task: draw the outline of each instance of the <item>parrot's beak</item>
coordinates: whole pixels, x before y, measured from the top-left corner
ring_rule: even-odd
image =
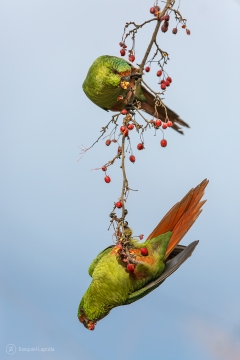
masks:
[[[122,76],[121,79],[122,82],[130,82],[130,76]]]
[[[79,316],[79,320],[86,328],[90,330],[94,330],[95,328],[96,323],[94,321],[88,320],[85,314],[81,314],[83,315]]]

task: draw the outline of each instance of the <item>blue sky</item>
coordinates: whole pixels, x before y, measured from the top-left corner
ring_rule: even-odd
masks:
[[[112,242],[111,233],[107,231],[112,204],[120,196],[121,174],[117,163],[110,170],[111,184],[104,184],[102,171],[90,171],[102,165],[114,156],[115,150],[100,142],[78,162],[81,143],[87,147],[98,137],[101,127],[109,121],[111,115],[93,105],[82,92],[82,85],[89,67],[97,57],[104,54],[117,55],[125,21],[143,22],[150,17],[149,10],[153,3],[123,0],[119,3],[106,0],[89,2],[53,0],[9,0],[0,2],[1,79],[0,84],[0,176],[1,300],[1,359],[9,359],[5,346],[14,344],[17,350],[12,359],[80,359],[89,360],[132,359],[175,359],[194,360],[228,359],[231,348],[233,360],[239,358],[240,322],[239,254],[240,250],[239,231],[240,172],[239,161],[240,150],[239,93],[240,74],[239,25],[240,4],[236,1],[220,2],[216,0],[196,2],[181,0],[181,14],[187,18],[191,36],[187,36],[184,30],[175,35],[159,33],[158,42],[169,54],[171,59],[166,69],[173,79],[173,83],[166,93],[165,103],[192,126],[181,136],[170,129],[166,130],[168,146],[164,149],[159,146],[160,136],[154,137],[151,131],[145,138],[146,151],[136,153],[137,161],[127,167],[130,186],[139,191],[130,194],[128,202],[128,220],[135,233],[148,235],[167,211],[191,189],[207,177],[210,181],[205,196],[208,200],[200,217],[182,241],[183,245],[199,238],[200,242],[191,258],[159,288],[133,305],[117,308],[98,324],[94,332],[87,331],[78,321],[76,315],[79,302],[90,282],[87,270],[93,258]],[[140,62],[155,25],[151,24],[138,33],[136,43],[136,62]],[[53,347],[54,351],[29,353],[19,351],[19,347]],[[154,70],[144,77],[151,87],[157,88],[157,79]],[[170,28],[176,23],[171,18]]]

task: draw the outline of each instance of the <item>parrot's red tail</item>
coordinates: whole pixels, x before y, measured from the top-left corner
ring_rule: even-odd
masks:
[[[202,207],[206,200],[200,201],[204,194],[204,191],[209,182],[206,178],[195,188],[190,190],[184,197],[180,202],[176,203],[164,217],[153,231],[148,237],[147,240],[155,237],[170,231],[172,232],[172,235],[166,251],[165,258],[166,259],[187,232],[191,227],[195,221],[202,211],[201,207]]]

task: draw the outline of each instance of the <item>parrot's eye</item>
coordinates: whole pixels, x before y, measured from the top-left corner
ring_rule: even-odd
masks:
[[[119,74],[119,73],[116,69],[112,69],[112,72],[115,74]]]

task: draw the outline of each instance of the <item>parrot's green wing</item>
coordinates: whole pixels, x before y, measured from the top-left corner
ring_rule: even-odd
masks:
[[[139,290],[134,292],[131,294],[123,305],[127,305],[132,303],[138,300],[146,295],[155,289],[165,281],[165,279],[178,269],[191,255],[197,245],[199,241],[194,241],[186,247],[180,246],[179,245],[176,249],[178,253],[178,254],[174,256],[171,260],[167,261],[164,271],[158,278],[152,281],[145,286]]]
[[[92,274],[97,264],[101,258],[105,255],[109,253],[114,246],[115,245],[112,245],[106,248],[101,252],[97,255],[97,256],[92,262],[89,267],[88,272],[91,277],[92,277]]]

